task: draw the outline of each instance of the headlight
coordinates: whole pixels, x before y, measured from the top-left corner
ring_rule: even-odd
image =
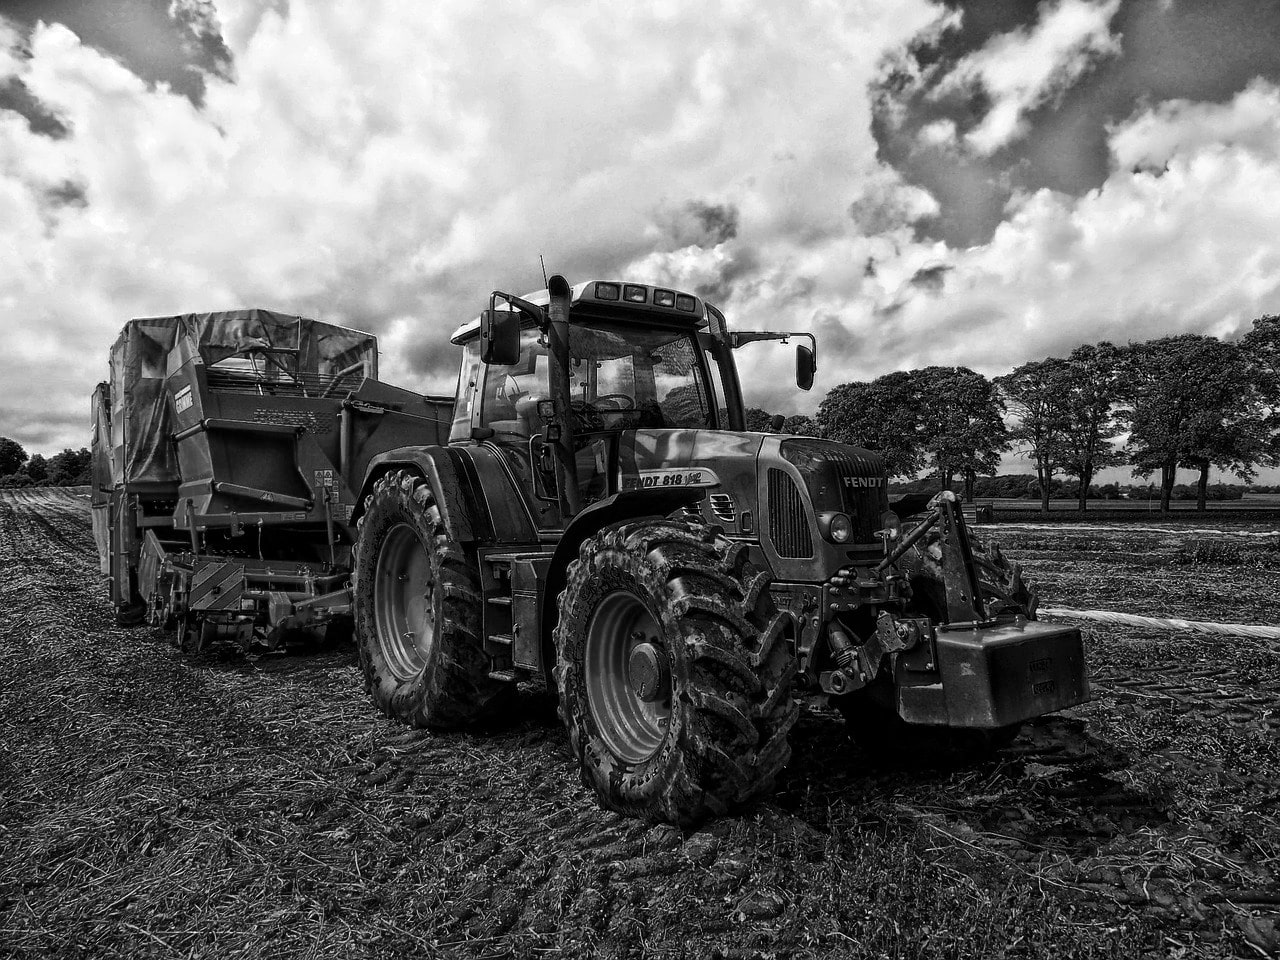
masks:
[[[846,515],[841,513],[837,513],[831,516],[828,526],[828,535],[833,542],[843,544],[849,540],[852,532],[852,526],[850,518]]]

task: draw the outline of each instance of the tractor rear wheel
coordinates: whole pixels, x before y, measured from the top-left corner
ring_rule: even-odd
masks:
[[[367,689],[383,714],[414,726],[441,728],[456,727],[479,718],[496,709],[514,690],[508,682],[489,678],[490,662],[480,640],[481,596],[476,557],[450,538],[426,480],[408,471],[394,471],[379,479],[365,502],[353,551],[353,587],[357,649]]]
[[[767,796],[791,756],[787,736],[798,715],[791,688],[796,665],[786,638],[791,615],[777,613],[768,590],[769,575],[749,562],[745,547],[698,523],[656,518],[609,527],[584,543],[568,573],[555,634],[559,710],[586,784],[607,808],[649,821],[689,825]]]

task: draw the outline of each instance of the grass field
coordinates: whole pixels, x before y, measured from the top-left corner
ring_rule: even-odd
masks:
[[[547,697],[527,692],[522,715],[495,729],[445,735],[401,728],[375,714],[360,686],[353,651],[247,657],[230,651],[188,660],[157,630],[114,627],[82,495],[56,490],[0,490],[0,955],[114,957],[817,957],[1274,956],[1280,907],[1280,648],[1273,642],[1087,627],[1093,702],[1028,724],[1010,748],[968,767],[928,770],[880,765],[852,745],[837,717],[821,704],[808,704],[794,735],[795,757],[773,801],[687,835],[603,813],[582,788]],[[1212,518],[1221,534],[1088,524],[983,528],[1019,560],[1052,604],[1239,622],[1280,623],[1280,554],[1268,524]]]

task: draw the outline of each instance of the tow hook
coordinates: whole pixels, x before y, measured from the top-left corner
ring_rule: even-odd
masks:
[[[838,669],[823,673],[820,679],[823,689],[829,693],[840,694],[861,688],[867,684],[868,677],[860,661],[858,648],[843,629],[836,622],[828,626],[828,640]]]

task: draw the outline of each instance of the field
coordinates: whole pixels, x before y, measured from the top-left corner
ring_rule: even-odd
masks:
[[[374,714],[360,686],[352,652],[184,658],[158,630],[114,627],[81,492],[0,490],[0,955],[123,957],[814,957],[1273,956],[1280,941],[1280,642],[1086,626],[1095,697],[1087,706],[1031,723],[1008,749],[968,767],[934,770],[879,765],[851,744],[835,714],[808,706],[794,736],[795,758],[773,802],[687,835],[602,813],[581,787],[547,696],[527,692],[522,717],[498,728],[448,736],[402,728]],[[1280,623],[1280,550],[1268,524],[1217,517],[1125,525],[998,526],[985,530],[1024,564],[1052,605],[1233,622]]]

